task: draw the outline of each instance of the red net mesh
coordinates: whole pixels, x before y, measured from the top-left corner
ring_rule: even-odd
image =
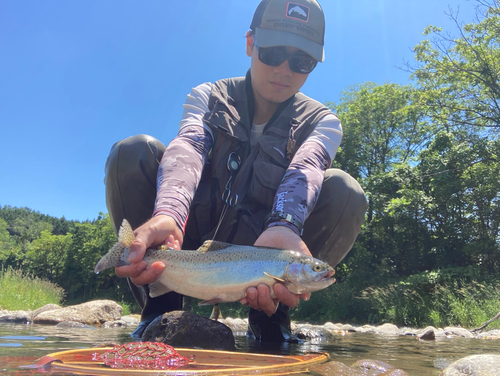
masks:
[[[168,370],[177,368],[188,364],[189,360],[181,355],[172,347],[163,343],[151,342],[136,342],[122,345],[116,346],[102,354],[94,353],[93,360],[103,361],[108,366],[112,368],[152,369]]]

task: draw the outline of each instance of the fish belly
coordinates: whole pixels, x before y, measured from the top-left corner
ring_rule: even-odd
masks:
[[[188,265],[168,265],[160,278],[165,286],[168,286],[169,290],[206,301],[230,302],[237,301],[245,297],[247,288],[263,283],[271,287],[277,282],[274,279],[264,274],[264,272],[275,275],[278,271],[264,263],[254,262],[241,262],[228,265],[211,265],[205,269],[193,268]]]

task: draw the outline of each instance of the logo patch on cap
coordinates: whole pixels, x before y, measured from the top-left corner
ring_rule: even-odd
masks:
[[[310,8],[306,6],[299,4],[291,2],[290,1],[287,5],[286,12],[286,17],[304,22],[308,22],[310,10]]]

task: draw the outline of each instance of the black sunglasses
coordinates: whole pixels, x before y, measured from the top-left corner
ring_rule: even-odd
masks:
[[[254,40],[254,44],[258,52],[259,60],[263,63],[270,66],[279,66],[286,60],[288,60],[291,71],[302,74],[308,74],[312,72],[317,65],[318,61],[306,53],[299,51],[288,53],[285,46],[267,47],[259,47]]]

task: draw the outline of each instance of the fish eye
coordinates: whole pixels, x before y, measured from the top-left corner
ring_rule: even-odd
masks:
[[[323,267],[322,269],[321,265],[315,264],[312,269],[314,270],[312,271],[318,272],[322,271]]]

